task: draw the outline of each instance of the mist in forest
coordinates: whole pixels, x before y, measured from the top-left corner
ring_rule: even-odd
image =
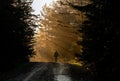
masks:
[[[82,35],[84,35],[77,30],[80,30],[80,26],[81,26],[83,21],[87,20],[87,17],[81,12],[74,9],[67,4],[66,3],[65,1],[61,1],[65,4],[61,4],[61,2],[59,1],[56,2],[54,2],[51,7],[50,7],[45,4],[41,12],[40,16],[39,25],[40,23],[39,30],[36,35],[35,33],[34,39],[35,41],[34,48],[35,54],[31,59],[30,57],[30,61],[43,61],[47,62],[50,61],[54,61],[54,57],[53,56],[55,51],[57,51],[59,53],[58,62],[75,62],[75,54],[81,54],[82,52],[82,45],[79,44],[82,42]],[[78,0],[74,1],[71,0],[71,2],[77,5],[85,6],[85,5],[89,4],[89,1],[84,2],[76,1]]]

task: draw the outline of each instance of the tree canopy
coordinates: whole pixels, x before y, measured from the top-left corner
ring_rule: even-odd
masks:
[[[77,53],[81,54],[82,50],[82,46],[77,44],[78,42],[82,41],[82,33],[79,32],[78,30],[79,30],[82,23],[78,23],[82,21],[81,17],[84,17],[85,20],[87,18],[82,13],[77,10],[76,10],[72,8],[68,6],[70,5],[61,5],[59,1],[54,3],[50,7],[46,5],[43,7],[43,11],[41,11],[40,22],[39,32],[37,33],[35,37],[35,42],[36,40],[34,47],[36,53],[35,58],[37,60],[44,61],[48,60],[49,61],[53,61],[53,55],[56,50],[59,52],[59,61],[63,62],[67,62],[75,59],[75,53]]]
[[[6,70],[12,68],[21,63],[28,62],[29,62],[29,60],[28,56],[31,55],[32,55],[33,51],[32,49],[32,45],[31,40],[32,42],[32,37],[34,34],[34,29],[35,25],[34,22],[32,22],[34,19],[31,13],[32,9],[30,6],[32,2],[31,0],[26,2],[27,1],[19,0],[0,0],[0,23],[1,29],[0,27],[1,46],[0,63],[1,67]]]
[[[94,65],[97,73],[100,80],[101,79],[103,81],[116,81],[117,75],[116,76],[118,69],[119,62],[120,62],[118,54],[119,52],[120,42],[119,44],[120,39],[120,35],[118,27],[119,27],[118,22],[119,15],[118,14],[116,11],[118,5],[117,4],[116,2],[108,0],[91,0],[92,2],[93,3],[85,6],[75,5],[69,2],[68,2],[70,6],[76,9],[85,13],[89,20],[83,22],[82,29],[83,34],[84,32],[82,45],[83,47],[83,54],[82,58],[89,64]],[[117,6],[114,6],[114,2],[117,5]]]

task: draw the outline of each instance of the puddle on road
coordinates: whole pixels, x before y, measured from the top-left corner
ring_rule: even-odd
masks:
[[[68,75],[70,74],[69,71],[69,66],[61,63],[61,65],[60,63],[57,67],[53,68],[54,80],[55,81],[72,81],[71,77]]]
[[[55,75],[54,80],[55,81],[72,81],[70,77],[67,75]]]

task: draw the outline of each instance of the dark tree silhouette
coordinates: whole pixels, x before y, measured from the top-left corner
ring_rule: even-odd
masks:
[[[98,74],[97,78],[101,79],[101,81],[117,81],[118,76],[117,73],[118,72],[119,72],[118,66],[120,61],[118,56],[120,52],[119,53],[120,45],[120,39],[119,24],[118,19],[119,21],[119,15],[117,11],[118,7],[118,3],[114,1],[106,0],[90,0],[94,2],[93,3],[85,6],[81,6],[75,5],[70,4],[73,8],[78,10],[81,11],[86,14],[89,19],[88,21],[83,22],[82,30],[79,32],[83,32],[84,33],[82,45],[83,45],[83,54],[82,58],[89,64],[94,65],[96,70],[94,71]]]
[[[30,6],[30,5],[32,1],[31,0],[26,2],[25,2],[21,0],[0,0],[0,31],[0,39],[1,37],[0,44],[1,42],[0,64],[2,69],[0,71],[6,71],[11,69],[22,63],[29,62],[28,55],[32,55],[33,51],[31,42],[33,34],[34,34],[33,27],[34,23],[31,21],[33,21],[31,12],[32,10]]]

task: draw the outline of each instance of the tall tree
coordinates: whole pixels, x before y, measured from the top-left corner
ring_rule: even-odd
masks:
[[[119,17],[120,16],[116,13],[117,14],[112,13],[117,11],[114,9],[118,8],[116,6],[112,6],[114,5],[112,4],[117,2],[106,0],[91,0],[92,2],[93,3],[85,6],[72,5],[70,2],[70,6],[71,6],[75,9],[80,10],[78,11],[83,11],[89,19],[89,21],[85,21],[82,28],[82,32],[84,33],[83,44],[83,56],[82,56],[84,60],[85,60],[90,64],[94,64],[96,66],[96,70],[98,74],[100,80],[101,79],[103,81],[109,80],[110,81],[116,81],[117,76],[118,64],[120,60],[119,60],[118,56],[120,44],[119,42],[120,40],[119,36],[120,36],[119,30],[117,25],[118,25],[117,17],[118,19]]]
[[[1,27],[0,31],[1,43],[1,49],[0,60],[0,64],[2,68],[1,70],[5,69],[6,70],[15,67],[17,64],[27,62],[29,61],[28,55],[31,55],[32,53],[32,46],[31,42],[30,42],[34,33],[33,30],[34,30],[33,27],[34,23],[32,21],[32,13],[31,15],[32,7],[31,9],[30,5],[32,1],[28,1],[26,2],[22,0],[1,0],[0,3],[0,13],[1,11],[0,18],[0,23]]]
[[[84,14],[82,14],[76,10],[75,10],[71,8],[67,5],[61,5],[59,1],[55,3],[50,7],[46,6],[46,4],[43,8],[43,11],[41,12],[40,25],[40,30],[36,36],[35,38],[36,42],[34,48],[37,54],[35,55],[35,59],[38,58],[37,60],[44,61],[48,60],[49,61],[53,61],[53,55],[55,51],[58,51],[59,55],[59,61],[68,62],[74,60],[75,56],[75,53],[81,54],[82,50],[81,51],[82,47],[83,46],[77,45],[77,41],[82,41],[82,33],[81,33],[77,30],[81,29],[78,27],[82,24],[78,22],[80,22],[82,21],[81,18],[82,15],[85,18]]]

